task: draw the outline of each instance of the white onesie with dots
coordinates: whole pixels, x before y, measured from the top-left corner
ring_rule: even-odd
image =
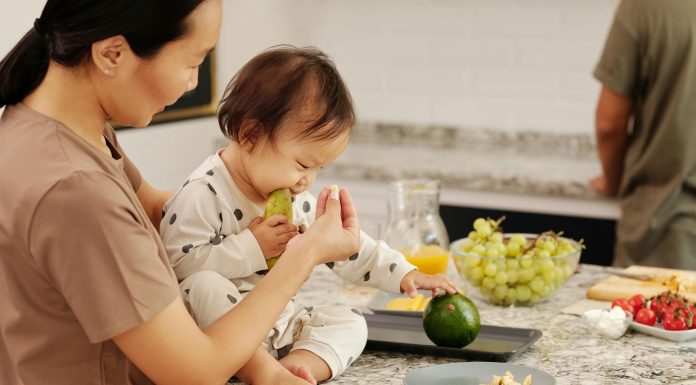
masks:
[[[260,246],[247,226],[256,217],[263,216],[263,208],[250,201],[235,184],[217,152],[203,162],[165,205],[160,226],[160,232],[170,260],[185,295],[185,302],[201,328],[208,326],[236,305],[254,287],[267,271],[267,265]],[[367,337],[365,321],[359,311],[345,306],[317,306],[298,309],[290,302],[265,340],[264,347],[277,356],[295,349],[309,350],[324,359],[332,370],[332,378],[340,374],[358,357],[365,345]],[[346,261],[326,264],[330,269],[344,279],[353,283],[398,293],[403,276],[416,268],[407,262],[402,254],[390,248],[383,241],[376,241],[361,232],[359,252]],[[314,220],[316,199],[308,191],[294,197],[293,209],[294,223],[310,226]]]

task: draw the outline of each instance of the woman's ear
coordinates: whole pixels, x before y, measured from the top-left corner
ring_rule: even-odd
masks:
[[[118,69],[122,64],[127,56],[131,51],[130,47],[126,39],[122,35],[118,35],[93,43],[91,53],[92,60],[99,72],[109,77],[114,77]]]
[[[239,137],[240,146],[246,151],[250,153],[259,142],[262,136],[262,130],[260,124],[257,120],[253,119],[246,119],[241,124],[238,137]]]

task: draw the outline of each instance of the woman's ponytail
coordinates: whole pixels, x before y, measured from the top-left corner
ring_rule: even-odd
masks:
[[[0,108],[18,103],[34,90],[43,80],[47,72],[49,61],[49,55],[47,43],[45,35],[40,33],[36,28],[32,28],[7,55],[0,63]]]
[[[34,26],[9,53],[0,63],[0,108],[20,102],[44,81],[50,60],[69,68],[74,68],[84,63],[89,57],[93,43],[114,36],[121,35],[125,37],[134,53],[142,58],[150,58],[157,54],[164,45],[183,36],[189,29],[185,18],[205,0],[114,0],[110,1],[98,0],[46,0],[46,4],[39,18],[35,21]]]

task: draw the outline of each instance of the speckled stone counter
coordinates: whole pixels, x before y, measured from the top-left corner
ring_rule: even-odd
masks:
[[[551,300],[531,308],[498,307],[486,304],[477,293],[470,291],[470,295],[480,309],[482,323],[494,325],[534,328],[541,330],[544,334],[531,348],[512,358],[509,362],[531,366],[546,371],[555,377],[558,385],[595,384],[630,385],[639,384],[696,384],[696,340],[681,343],[671,342],[630,331],[618,340],[610,340],[593,334],[580,317],[560,313],[561,309],[585,297],[586,289],[607,275],[600,266],[581,265],[579,270]],[[437,364],[461,361],[456,359],[377,351],[365,351],[343,375],[327,384],[343,384],[374,385],[403,384],[403,379],[408,372],[416,368]],[[366,304],[375,293],[374,289],[358,288],[344,283],[322,265],[313,275],[297,296],[298,305],[345,303],[367,312]]]
[[[431,178],[441,180],[443,187],[480,191],[590,199],[599,198],[588,185],[589,179],[600,174],[600,167],[591,135],[538,133],[529,132],[509,133],[492,130],[478,130],[457,128],[362,124],[357,128],[346,151],[331,165],[323,171],[323,175],[364,180],[381,181],[416,178]]]

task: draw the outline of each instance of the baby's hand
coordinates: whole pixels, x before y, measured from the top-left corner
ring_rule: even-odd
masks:
[[[288,222],[288,218],[283,215],[273,215],[264,221],[260,216],[252,220],[248,227],[256,239],[260,247],[266,260],[273,258],[282,254],[286,247],[289,240],[298,234],[298,228],[293,224]]]
[[[438,289],[442,289],[450,294],[460,293],[463,291],[455,285],[445,274],[437,274],[433,275],[425,274],[416,270],[413,270],[405,275],[401,282],[400,289],[412,298],[416,296],[418,289],[431,289],[433,296],[437,295]]]

